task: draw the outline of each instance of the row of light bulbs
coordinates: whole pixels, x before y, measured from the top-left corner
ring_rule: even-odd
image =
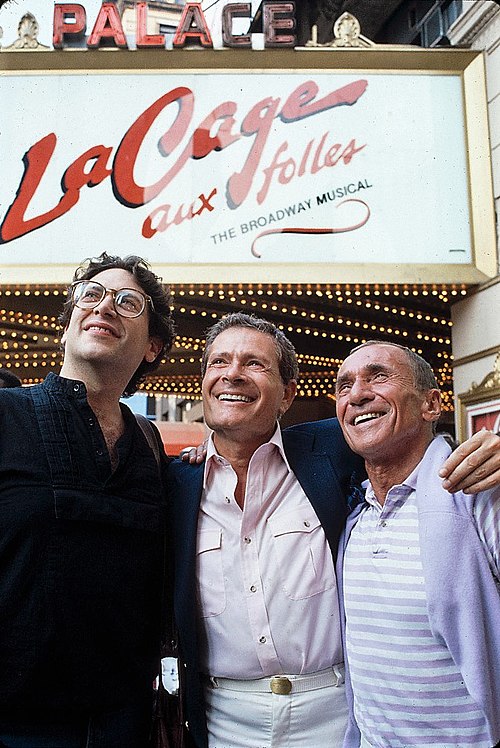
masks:
[[[201,400],[201,379],[199,375],[178,376],[149,377],[143,388],[146,393],[153,394],[175,393],[179,396],[195,400]],[[333,371],[330,376],[322,376],[320,380],[315,376],[303,376],[299,377],[297,389],[299,397],[312,398],[322,396],[334,399],[335,383],[336,379]],[[451,370],[440,369],[436,375],[442,389],[442,397],[443,411],[448,412],[453,411],[453,393],[451,389]]]
[[[210,295],[216,292],[222,293],[245,293],[252,294],[273,293],[291,295],[341,295],[360,294],[371,295],[438,296],[444,299],[450,296],[464,295],[468,292],[465,284],[424,284],[420,285],[410,284],[352,284],[348,283],[342,284],[291,284],[266,284],[260,283],[236,284],[208,283],[201,286],[194,284],[176,284],[171,290],[173,295],[193,294]],[[67,295],[67,286],[35,285],[28,284],[21,286],[8,285],[0,287],[0,295],[13,296]]]
[[[403,340],[410,337],[410,332],[398,326],[378,324],[330,316],[318,315],[318,320],[341,325],[347,327],[346,332],[339,333],[332,331],[328,332],[317,328],[305,321],[296,325],[278,323],[278,327],[286,333],[292,333],[308,335],[319,338],[349,342],[355,344],[362,342],[363,338],[359,338],[358,335],[393,335]],[[201,310],[196,307],[181,306],[176,309],[177,314],[184,315],[199,315],[203,317],[209,317],[214,321],[218,319],[220,315],[215,312],[210,312],[206,310]],[[451,338],[447,336],[418,332],[416,336],[418,340],[444,345],[451,345]],[[437,323],[449,327],[451,322],[445,319],[432,318],[426,314],[426,321]],[[264,316],[268,306],[263,302],[260,307]],[[415,319],[424,319],[423,316],[415,315]],[[279,310],[273,305],[272,312]],[[450,355],[445,350],[442,355]],[[314,318],[309,314],[309,319]]]
[[[146,393],[155,394],[174,394],[178,396],[195,400],[201,399],[201,379],[199,375],[189,376],[171,376],[148,378],[142,388]],[[55,358],[56,354],[46,355],[40,360],[27,360],[17,354],[11,359],[6,357],[5,366],[18,372],[26,384],[33,384],[38,383],[44,379],[47,371],[54,367],[60,367],[61,361]],[[334,399],[335,378],[333,374],[329,377],[299,377],[297,388],[298,396],[307,398],[323,396]],[[445,382],[440,382],[442,395],[443,411],[453,411],[453,394],[451,389],[446,389],[448,377],[444,377]],[[39,366],[43,371],[40,377],[23,377],[22,372],[23,368],[38,368]],[[438,375],[438,381],[443,379]]]
[[[236,304],[240,309],[264,315],[269,312],[293,315],[293,323],[277,324],[285,332],[357,345],[368,338],[391,335],[407,344],[412,335],[416,341],[415,351],[425,356],[425,348],[428,343],[445,346],[436,355],[444,363],[436,373],[442,387],[445,409],[452,409],[452,386],[451,353],[445,348],[451,344],[449,334],[450,320],[443,316],[405,308],[390,302],[386,297],[424,297],[438,298],[445,306],[455,297],[467,294],[465,286],[415,286],[404,284],[364,285],[262,284],[236,285],[210,284],[203,286],[178,285],[171,291],[177,302],[174,307],[174,315],[198,315],[207,319],[207,327],[220,317],[220,311],[200,308],[204,298]],[[32,330],[0,330],[0,347],[4,366],[20,369],[56,367],[61,364],[61,352],[49,350],[58,343],[59,328],[57,317],[28,312],[0,309],[0,323],[23,326]],[[299,380],[299,395],[304,397],[333,396],[336,371],[341,362],[339,358],[300,354],[299,359],[302,368],[309,369]],[[395,316],[394,324],[378,324],[322,311],[300,308],[301,297],[333,301]],[[146,392],[160,393],[166,390],[196,399],[201,396],[199,375],[175,376],[158,376],[150,378],[144,388]],[[180,335],[175,341],[173,351],[162,363],[167,364],[198,364],[204,343],[203,339]],[[66,294],[66,289],[54,287],[7,288],[0,289],[0,296],[57,296]],[[420,330],[416,332],[404,329],[405,324],[442,327],[442,333]],[[323,324],[335,324],[340,330],[322,330]],[[329,370],[319,378],[313,371],[320,367]],[[41,373],[40,378],[24,379],[28,384],[43,379],[46,372]],[[34,343],[38,350],[30,351]],[[284,298],[276,302],[276,296]]]
[[[295,296],[311,296],[324,297],[349,304],[409,318],[411,320],[423,321],[448,327],[450,323],[449,319],[382,303],[377,299],[374,303],[366,298],[373,296],[437,296],[445,303],[449,303],[449,297],[467,294],[465,286],[448,288],[444,287],[420,288],[404,286],[401,290],[398,286],[373,287],[369,286],[340,286],[334,291],[328,286],[314,289],[308,285],[304,291],[300,286],[283,288],[281,285],[264,287],[260,283],[255,290],[251,284],[246,287],[240,286],[236,289],[220,285],[216,288],[210,286],[196,288],[192,286],[186,289],[182,286],[172,289],[172,295],[182,298],[189,297],[217,297],[219,301],[239,302],[243,306],[249,305],[253,309],[258,308],[301,316],[308,319],[342,324],[342,319],[308,310],[301,310],[273,303],[269,304],[261,299],[248,301],[245,297],[282,295]],[[51,295],[57,296],[65,292],[57,288],[50,289],[7,289],[0,290],[0,295],[10,296]],[[49,319],[45,316],[18,313],[10,313],[16,315],[26,324],[44,325]],[[202,310],[202,316],[209,316],[213,319],[217,318],[217,313]],[[50,326],[57,325],[56,317],[50,319]],[[184,314],[188,311],[185,306],[180,306],[179,311]],[[362,324],[346,320],[346,324]],[[189,310],[192,315],[197,310]]]
[[[325,322],[361,326],[361,322],[348,319],[344,320],[342,316],[327,315],[308,310],[301,310],[263,301],[253,300],[249,302],[243,297],[237,297],[228,300],[233,303],[238,303],[243,307],[250,308],[250,312],[254,312],[256,308],[277,313],[289,314],[310,320],[316,320],[320,322]],[[373,304],[359,300],[355,301],[348,299],[347,304],[353,303],[357,306],[376,311],[382,311],[387,314],[398,315],[413,320],[442,325],[444,327],[450,327],[451,323],[448,319],[431,315],[386,305],[383,306],[377,303]],[[183,304],[175,309],[184,314],[200,314],[205,317],[215,319],[219,316],[215,311],[200,310],[194,301],[193,305]],[[364,327],[368,326],[365,322]]]

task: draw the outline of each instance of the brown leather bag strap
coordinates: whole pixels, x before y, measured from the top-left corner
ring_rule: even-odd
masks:
[[[136,413],[135,416],[137,422],[148,443],[154,454],[158,469],[160,466],[160,452],[158,442],[155,433],[155,428],[147,417],[141,414]]]

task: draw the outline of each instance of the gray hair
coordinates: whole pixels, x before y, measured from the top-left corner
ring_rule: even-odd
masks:
[[[366,341],[350,350],[348,356],[363,348],[375,345],[384,345],[396,347],[405,352],[410,367],[412,371],[415,388],[422,392],[432,389],[440,389],[433,371],[429,363],[421,356],[407,347],[396,343],[375,339]]]
[[[291,380],[296,380],[298,376],[298,366],[296,352],[293,345],[283,332],[272,323],[262,318],[239,312],[227,314],[207,330],[205,347],[202,357],[202,377],[205,373],[210,349],[216,338],[224,331],[233,327],[242,327],[256,330],[272,337],[275,344],[278,360],[279,372],[283,382],[286,386]]]

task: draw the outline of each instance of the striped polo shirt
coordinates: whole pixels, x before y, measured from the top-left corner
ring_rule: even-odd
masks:
[[[389,492],[382,508],[368,483],[366,499],[368,506],[361,514],[349,540],[344,562],[347,653],[354,695],[355,716],[366,748],[402,748],[408,746],[451,748],[490,748],[484,714],[466,690],[461,675],[443,644],[432,635],[427,614],[423,571],[420,554],[417,511],[415,489],[418,466],[404,484],[395,486]],[[498,575],[500,539],[500,500],[487,504],[485,495],[478,494],[474,507],[474,518],[491,564]]]

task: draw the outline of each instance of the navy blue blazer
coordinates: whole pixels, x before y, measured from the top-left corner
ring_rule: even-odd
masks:
[[[179,647],[185,685],[185,712],[191,736],[198,748],[208,748],[203,687],[199,672],[195,569],[198,513],[202,491],[204,464],[195,466],[175,459],[168,467],[168,486],[174,556],[174,607],[179,636]],[[349,449],[342,435],[337,418],[292,426],[283,431],[283,445],[290,465],[321,522],[335,561],[339,539],[348,511],[348,498],[352,493],[352,483],[364,479],[363,461]]]

